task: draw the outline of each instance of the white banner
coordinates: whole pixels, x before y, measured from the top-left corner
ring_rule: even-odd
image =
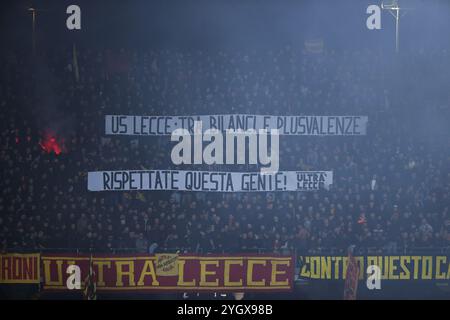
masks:
[[[233,115],[209,115],[187,116],[145,116],[123,115],[105,115],[105,133],[112,135],[170,135],[176,128],[183,128],[188,130],[192,135],[195,121],[202,121],[203,130],[212,129],[218,129],[222,131],[234,129],[235,130],[240,129],[244,130],[253,129],[278,129],[280,135],[298,135],[319,136],[342,135],[366,135],[368,118],[367,116],[281,116],[259,115],[248,115],[237,114]]]
[[[258,172],[221,172],[199,171],[171,170],[137,170],[135,171],[128,170],[124,171],[97,171],[88,173],[88,191],[114,191],[147,190],[151,191],[166,190],[224,192],[248,192],[281,191],[313,191],[323,189],[328,189],[333,180],[333,171],[292,171],[278,172],[274,174],[262,174]]]

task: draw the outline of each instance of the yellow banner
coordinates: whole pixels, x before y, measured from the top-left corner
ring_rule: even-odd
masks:
[[[159,276],[177,276],[178,274],[178,254],[155,254],[156,258],[156,274]]]
[[[367,267],[371,265],[375,265],[379,267],[381,271],[381,280],[450,280],[450,260],[448,256],[404,256],[357,256],[355,258],[360,268],[359,280],[367,279]],[[300,259],[300,277],[311,279],[334,280],[344,280],[348,265],[348,257],[342,256],[302,256]]]

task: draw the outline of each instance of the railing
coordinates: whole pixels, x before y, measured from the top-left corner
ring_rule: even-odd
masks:
[[[116,254],[138,254],[149,253],[149,250],[140,250],[137,248],[113,248],[106,250],[101,250],[85,248],[8,248],[3,252],[20,253],[66,253],[87,254],[91,253]],[[443,247],[418,247],[390,249],[375,247],[355,248],[355,255],[396,254],[410,255],[413,254],[428,255],[437,254],[450,254],[450,246]],[[344,248],[318,248],[303,250],[292,248],[282,248],[277,250],[266,248],[253,248],[236,251],[236,253],[251,253],[255,254],[272,253],[286,254],[307,255],[346,255],[348,251]],[[196,250],[193,248],[168,248],[158,247],[157,253],[172,253],[176,252],[185,253],[212,254],[229,254],[234,252],[222,250],[207,251],[203,250]]]

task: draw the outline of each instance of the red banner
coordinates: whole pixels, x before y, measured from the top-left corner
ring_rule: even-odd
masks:
[[[134,291],[180,291],[184,292],[195,291],[247,292],[252,291],[288,291],[293,288],[295,264],[292,256],[268,255],[209,255],[205,256],[191,255],[161,254],[163,255],[110,255],[106,256],[96,255],[92,257],[96,286],[97,291],[118,291],[123,290]],[[80,279],[84,279],[89,274],[89,264],[90,256],[86,255],[77,256],[59,255],[42,255],[42,262],[44,281],[44,289],[51,290],[68,290],[67,281],[71,274],[66,271],[70,265],[77,265],[80,269]]]
[[[40,279],[39,254],[0,254],[0,284],[21,283],[26,284],[35,283],[39,283]]]

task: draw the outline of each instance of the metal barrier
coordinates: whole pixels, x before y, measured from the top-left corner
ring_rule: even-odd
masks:
[[[149,253],[149,250],[144,251],[134,248],[112,248],[107,250],[103,250],[84,248],[6,248],[3,253],[9,252],[14,253],[65,253],[88,254],[94,253],[111,254],[142,254]],[[385,248],[373,247],[368,247],[356,248],[355,255],[362,255],[367,254],[371,255],[380,254],[389,254],[406,255],[417,254],[421,255],[444,254],[450,254],[450,246],[444,247],[412,247],[407,249],[397,250],[386,250]],[[317,248],[306,250],[301,250],[294,248],[283,248],[276,250],[265,248],[253,248],[236,251],[236,253],[261,254],[266,253],[291,254],[302,255],[312,254],[323,255],[346,255],[348,251],[344,248]],[[165,248],[159,247],[155,253],[172,253],[176,252],[185,253],[212,254],[229,254],[233,252],[222,250],[207,251],[203,250],[197,250],[187,247]]]

